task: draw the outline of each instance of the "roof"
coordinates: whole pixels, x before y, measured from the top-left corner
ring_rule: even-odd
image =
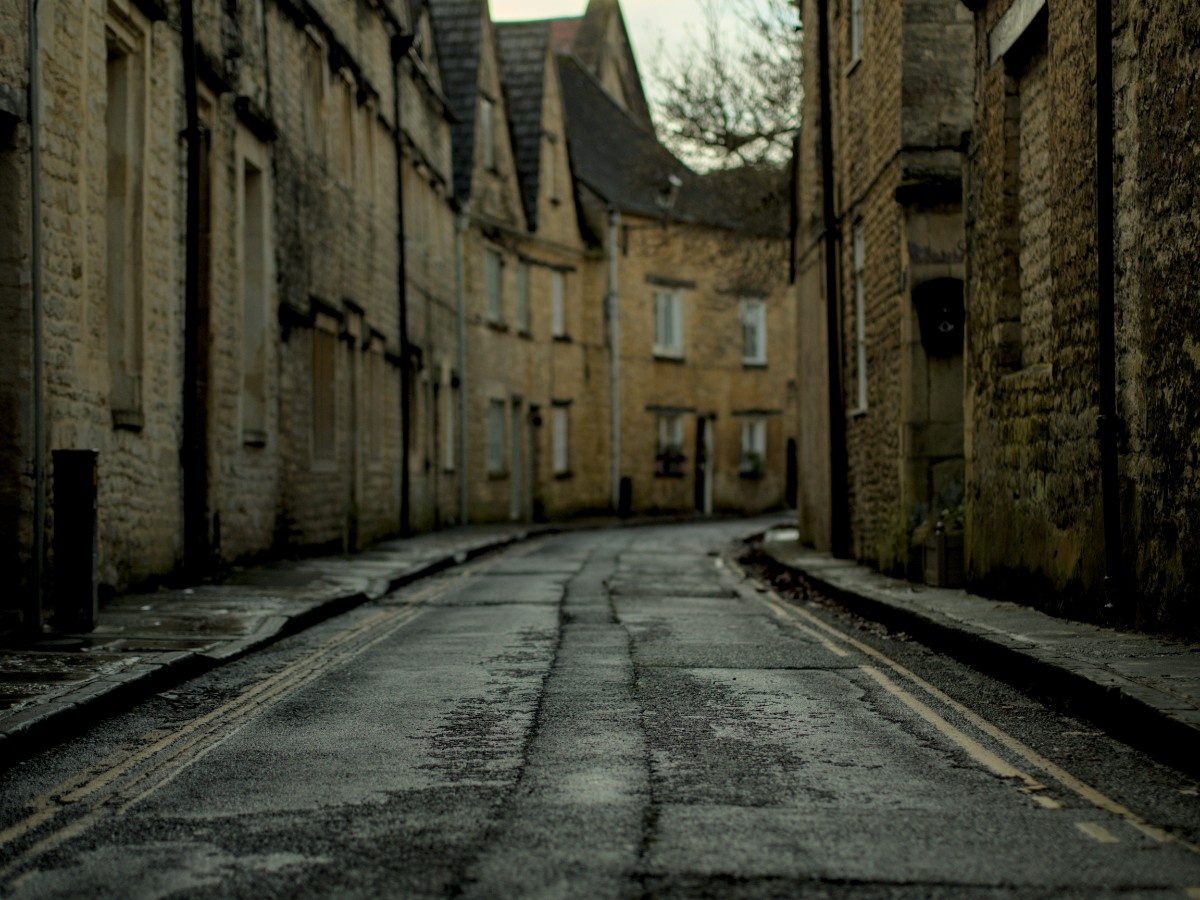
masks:
[[[566,116],[568,142],[574,176],[602,202],[624,212],[653,217],[665,215],[659,201],[672,175],[681,182],[670,215],[671,219],[774,235],[786,234],[786,172],[763,169],[697,174],[676,158],[646,128],[612,98],[578,59],[570,55],[559,55],[558,62]]]
[[[484,0],[429,0],[444,89],[453,114],[452,135],[454,182],[455,194],[460,198],[470,198],[474,165],[474,145],[479,67],[485,6]]]
[[[540,172],[543,97],[545,90],[547,48],[552,35],[550,21],[497,23],[496,30],[510,127],[514,148],[515,160],[525,214],[530,230],[536,230]]]
[[[619,0],[590,0],[569,47],[589,71],[598,76],[606,51],[612,49],[607,39],[610,23],[613,16],[617,17],[628,67],[624,72],[623,85],[625,98],[634,116],[653,129],[652,118],[620,6]]]

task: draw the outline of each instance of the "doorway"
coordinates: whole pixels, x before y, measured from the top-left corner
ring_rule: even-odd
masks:
[[[694,493],[694,503],[696,512],[702,515],[712,515],[712,435],[712,424],[709,417],[701,415],[696,418]]]

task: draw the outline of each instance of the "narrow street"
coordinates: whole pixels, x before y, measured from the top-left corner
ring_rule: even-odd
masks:
[[[1023,695],[828,604],[790,604],[747,577],[736,561],[748,524],[728,522],[601,530],[539,538],[423,581],[194,680],[0,774],[0,895],[13,897],[316,896],[363,897],[787,897],[1200,897],[1200,811],[1194,781]]]

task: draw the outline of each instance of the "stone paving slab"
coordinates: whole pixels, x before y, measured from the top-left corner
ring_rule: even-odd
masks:
[[[250,652],[297,631],[426,576],[547,530],[516,524],[460,528],[382,543],[361,554],[278,562],[236,571],[220,583],[117,597],[102,609],[98,627],[90,634],[58,635],[16,648],[0,650],[0,763],[78,728],[80,723]]]
[[[872,616],[892,622],[937,649],[1009,681],[1036,681],[1036,689],[1115,730],[1124,738],[1158,753],[1166,742],[1176,742],[1167,755],[1194,768],[1200,765],[1200,646],[1153,635],[1126,632],[1054,617],[1033,608],[974,595],[965,591],[912,584],[801,546],[788,528],[766,533],[762,548],[778,562],[800,572],[823,591]]]

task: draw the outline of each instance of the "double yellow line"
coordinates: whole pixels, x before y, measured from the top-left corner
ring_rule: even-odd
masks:
[[[106,815],[122,813],[161,788],[252,719],[291,694],[392,636],[424,612],[427,602],[454,589],[481,567],[494,563],[494,558],[464,567],[452,578],[439,580],[406,596],[402,605],[376,610],[351,628],[345,629],[273,674],[258,681],[218,707],[176,728],[147,732],[129,748],[111,754],[38,795],[26,805],[26,816],[0,832],[0,854],[56,819],[69,816],[72,820],[31,844],[0,869],[0,879],[8,880],[40,855],[82,833]]]
[[[1157,842],[1174,844],[1200,855],[1200,847],[1159,827],[1080,779],[951,697],[884,653],[829,624],[808,610],[786,602],[774,591],[769,590],[764,594],[755,594],[776,615],[838,657],[848,657],[850,648],[869,658],[875,665],[860,666],[860,670],[984,767],[997,775],[1020,783],[1022,791],[1043,807],[1056,810],[1062,804],[1045,794],[1046,785],[1018,766],[1023,765],[1051,779],[1096,808],[1118,817],[1142,834]],[[1010,762],[937,712],[933,707],[888,675],[886,669],[992,740],[1019,763]],[[1100,824],[1084,822],[1077,826],[1081,832],[1101,843],[1115,843],[1119,840]],[[723,563],[744,579],[748,576],[734,562],[727,560]]]

